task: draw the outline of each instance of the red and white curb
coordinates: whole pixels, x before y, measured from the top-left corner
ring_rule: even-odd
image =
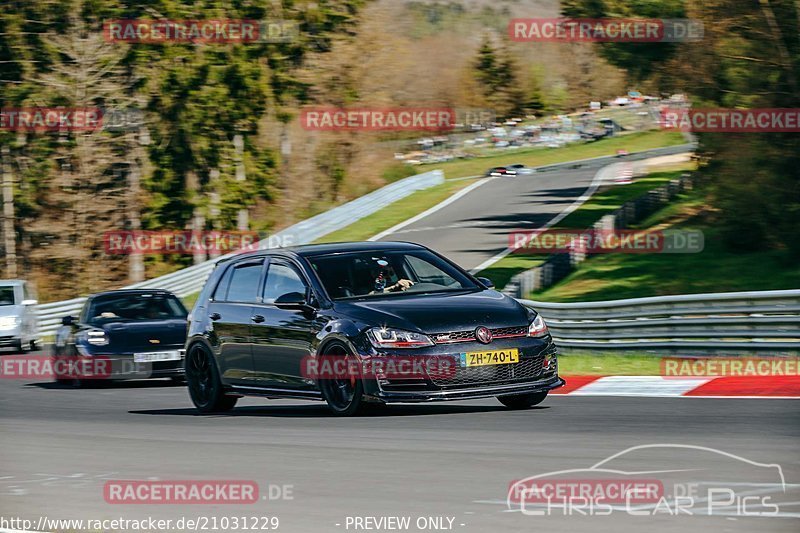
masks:
[[[556,395],[586,396],[655,397],[695,397],[718,398],[783,398],[800,399],[800,376],[781,376],[759,377],[743,376],[705,377],[622,376],[564,376],[567,385],[550,392]]]

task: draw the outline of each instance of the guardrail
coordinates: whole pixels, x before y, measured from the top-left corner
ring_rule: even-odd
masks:
[[[359,198],[291,226],[258,243],[260,249],[268,248],[274,242],[284,242],[287,238],[294,244],[308,244],[323,236],[345,227],[417,191],[435,186],[444,182],[443,171],[434,170],[397,181]],[[123,287],[134,289],[163,289],[168,290],[182,297],[199,291],[217,262],[235,254],[229,254],[159,277]],[[77,298],[69,300],[38,305],[37,310],[40,335],[52,335],[57,330],[63,317],[69,315],[77,315],[86,298]]]
[[[559,348],[617,350],[623,349],[654,350],[675,350],[692,349],[693,354],[699,351],[719,352],[728,350],[762,352],[766,350],[787,352],[800,351],[800,290],[780,290],[774,291],[717,293],[653,297],[595,302],[559,303],[519,300],[541,312]]]

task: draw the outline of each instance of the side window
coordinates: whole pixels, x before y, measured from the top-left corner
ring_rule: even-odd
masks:
[[[286,264],[272,262],[269,267],[266,282],[264,287],[263,298],[263,303],[272,303],[279,297],[287,293],[298,292],[305,295],[306,289],[306,285],[300,273],[293,267]]]
[[[0,305],[15,305],[15,292],[13,286],[4,286],[0,288]]]
[[[223,275],[216,288],[214,292],[213,299],[216,301],[225,301],[228,290],[230,284],[230,280],[235,269],[236,268],[229,268]]]
[[[256,302],[258,289],[262,267],[262,263],[253,263],[234,267],[231,274],[226,298],[224,299],[230,302]]]

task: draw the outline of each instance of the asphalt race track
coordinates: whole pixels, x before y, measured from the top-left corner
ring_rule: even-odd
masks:
[[[244,398],[230,415],[200,415],[193,409],[185,387],[163,380],[127,382],[74,390],[44,381],[0,379],[0,518],[51,519],[203,520],[204,528],[173,525],[158,530],[236,530],[209,520],[279,518],[278,532],[380,531],[557,532],[800,531],[800,413],[794,400],[550,396],[541,406],[525,411],[509,411],[493,399],[381,408],[361,418],[335,419],[322,403]],[[513,178],[491,180],[449,205],[385,238],[422,242],[471,269],[505,249],[509,230],[539,228],[582,196],[605,161]],[[621,452],[599,479],[618,479],[636,475],[694,489],[692,504],[680,514],[655,506],[636,507],[637,516],[618,506],[605,516],[598,509],[530,507],[524,513],[506,501],[510,483],[531,476],[589,479],[585,470]],[[121,480],[243,480],[257,483],[261,499],[253,504],[154,505],[108,503],[104,497],[105,483]],[[704,489],[720,485],[737,488],[730,501],[703,499]],[[408,516],[411,527],[371,521]],[[76,526],[51,529],[87,530]]]
[[[2,452],[0,483],[0,516],[30,518],[127,519],[242,516],[278,516],[280,532],[355,531],[347,516],[410,516],[413,524],[420,517],[450,517],[453,530],[469,532],[532,531],[794,531],[798,531],[800,503],[800,411],[792,400],[758,400],[550,397],[540,406],[526,411],[508,411],[493,399],[451,403],[386,407],[362,418],[335,419],[321,403],[243,399],[231,415],[199,416],[192,407],[184,387],[161,380],[122,383],[77,390],[53,384],[0,379],[0,448]],[[510,481],[563,469],[586,468],[630,446],[661,443],[711,447],[755,462],[781,465],[787,492],[774,491],[774,482],[757,486],[756,494],[770,493],[781,501],[779,517],[737,517],[733,506],[712,516],[631,516],[620,511],[607,516],[530,516],[508,511],[505,500]],[[103,489],[106,480],[253,480],[265,497],[271,485],[291,485],[292,499],[262,501],[249,505],[122,505],[105,503]],[[698,458],[691,451],[668,446],[628,465],[639,471],[661,471],[703,468],[701,476],[712,482],[723,477],[745,483],[764,482],[740,461],[711,454]]]
[[[412,241],[428,246],[451,259],[469,271],[505,249],[509,246],[509,233],[518,230],[533,230],[541,227],[570,206],[587,191],[598,171],[613,161],[605,159],[587,161],[527,175],[492,179],[442,208],[379,239],[385,241]],[[656,153],[662,155],[687,151],[684,147],[675,147],[633,154],[617,161],[634,161],[644,159]],[[509,164],[513,163],[513,153],[509,158]]]

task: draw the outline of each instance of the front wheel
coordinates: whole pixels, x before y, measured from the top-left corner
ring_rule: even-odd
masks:
[[[233,409],[239,398],[226,395],[215,364],[210,353],[201,345],[197,344],[191,348],[185,362],[186,380],[192,402],[199,411],[203,413],[224,412]]]
[[[353,416],[363,413],[366,407],[363,397],[363,383],[359,375],[337,375],[323,376],[319,381],[319,386],[326,401],[331,411],[338,416]],[[338,359],[343,358],[347,360],[354,357],[344,346],[336,344],[326,348],[323,358]],[[349,364],[344,367],[350,368]]]
[[[548,393],[546,390],[545,392],[526,394],[504,396],[496,397],[502,404],[511,409],[525,409],[536,405],[542,402],[547,397]]]

